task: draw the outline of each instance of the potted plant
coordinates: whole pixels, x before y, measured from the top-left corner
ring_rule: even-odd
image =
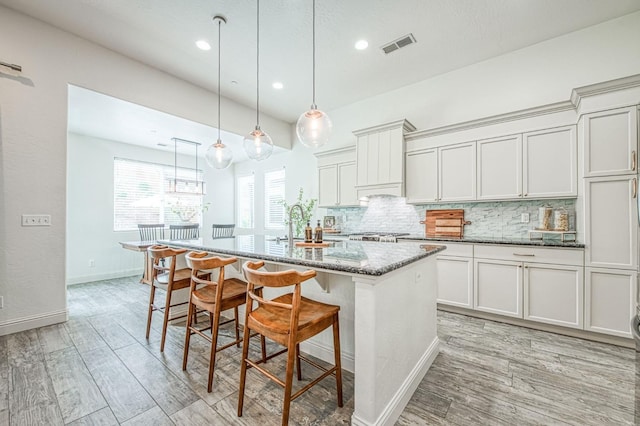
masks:
[[[301,188],[300,186],[297,198],[294,202],[290,204],[283,200],[281,202],[285,210],[284,219],[285,226],[289,225],[289,213],[292,205],[299,204],[302,208],[304,212],[304,217],[301,217],[300,210],[296,208],[291,214],[291,219],[293,224],[294,236],[298,237],[302,236],[307,221],[310,221],[317,201],[317,199],[309,199],[303,200],[304,195],[302,186]]]

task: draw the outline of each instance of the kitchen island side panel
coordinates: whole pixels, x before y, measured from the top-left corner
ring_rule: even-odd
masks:
[[[352,425],[393,425],[423,378],[439,351],[436,308],[437,288],[436,258],[431,256],[388,274],[375,278],[354,276],[355,288],[355,406]]]

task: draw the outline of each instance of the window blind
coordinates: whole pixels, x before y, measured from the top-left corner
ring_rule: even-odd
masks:
[[[254,228],[254,175],[248,175],[246,176],[239,176],[237,179],[237,211],[236,226],[240,228]]]
[[[173,179],[176,174],[179,179],[193,179],[203,181],[203,172],[198,170],[162,164],[119,158],[115,157],[114,162],[114,231],[137,230],[137,224],[143,224],[164,223],[164,225],[186,223],[202,223],[203,195],[175,194],[165,193],[169,179]]]
[[[281,169],[274,171],[266,172],[264,176],[265,212],[265,229],[280,229],[284,227],[284,221],[285,215],[284,208],[282,203],[285,198],[285,169]]]

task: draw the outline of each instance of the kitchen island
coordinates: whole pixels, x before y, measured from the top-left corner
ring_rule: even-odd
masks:
[[[299,270],[312,269],[318,271],[314,282],[303,286],[303,295],[312,299],[340,306],[341,347],[343,368],[354,373],[355,379],[353,425],[393,425],[438,353],[439,344],[436,331],[436,313],[437,279],[435,254],[445,249],[443,245],[429,245],[413,242],[389,243],[344,241],[332,243],[331,247],[319,248],[289,247],[287,242],[260,235],[242,235],[231,238],[187,240],[162,240],[158,242],[171,246],[236,257],[240,260],[225,273],[229,276],[241,276],[241,262],[248,260],[264,260],[266,270],[276,271],[294,268]],[[331,333],[323,332],[301,345],[302,351],[332,363],[333,349]],[[267,293],[268,297],[276,295]]]

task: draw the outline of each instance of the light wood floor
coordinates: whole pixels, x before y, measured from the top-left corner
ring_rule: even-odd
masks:
[[[201,338],[193,336],[187,372],[181,370],[184,327],[170,326],[165,354],[159,352],[161,318],[156,314],[149,342],[144,337],[148,287],[137,282],[137,277],[71,286],[68,292],[70,319],[67,323],[0,337],[0,425],[201,425],[280,425],[281,388],[251,370],[248,374],[244,416],[240,419],[236,415],[239,350],[234,348],[219,353],[213,393],[206,393],[208,346]],[[633,424],[634,354],[632,350],[441,312],[438,319],[441,351],[396,425],[574,424],[578,425]],[[333,379],[327,379],[293,402],[290,423],[296,425],[348,425],[353,408],[353,375],[343,374],[345,406],[337,410]],[[316,372],[303,364],[303,374],[307,379]],[[268,362],[277,371],[283,371],[282,361]],[[256,341],[251,349],[259,349]]]

